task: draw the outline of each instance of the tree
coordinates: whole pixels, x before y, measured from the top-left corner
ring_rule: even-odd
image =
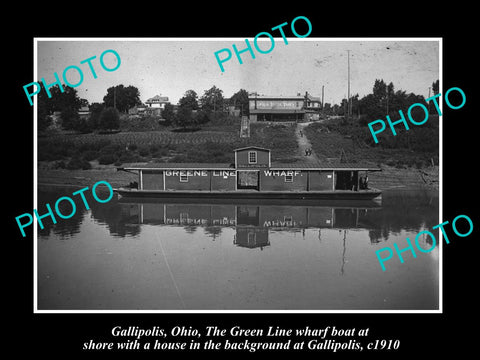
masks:
[[[99,128],[100,118],[100,116],[105,107],[103,104],[95,102],[96,103],[92,103],[89,107],[90,114],[89,119],[89,125],[92,129],[96,129]]]
[[[394,95],[394,86],[392,82],[391,82],[387,85],[386,90],[386,114],[389,114],[389,112],[391,108],[391,100]]]
[[[436,95],[439,93],[439,80],[437,79],[436,81],[432,83],[432,90],[435,96]]]
[[[37,127],[38,131],[42,131],[47,129],[52,123],[52,119],[50,116],[50,114],[48,109],[48,105],[44,97],[38,96],[37,99],[37,107],[38,111],[37,116]]]
[[[368,94],[359,100],[359,111],[368,121],[372,121],[376,119],[381,119],[385,117],[385,109],[381,107],[377,98],[372,94]]]
[[[191,109],[187,106],[184,106],[180,107],[180,105],[174,119],[175,126],[179,126],[185,129],[189,127],[193,127],[196,123],[196,118],[193,114]]]
[[[199,107],[198,102],[198,98],[197,93],[193,90],[187,90],[184,95],[179,101],[179,108],[188,108],[191,110],[197,110]]]
[[[38,104],[46,114],[51,115],[56,111],[62,111],[67,108],[78,111],[82,105],[82,103],[87,100],[79,98],[77,94],[77,90],[71,87],[63,85],[63,93],[58,85],[53,85],[49,90],[52,97],[48,97],[46,91],[40,91],[38,95]]]
[[[106,107],[108,108],[103,109],[100,115],[99,120],[99,128],[105,130],[107,130],[118,129],[120,125],[120,121],[118,112],[115,108],[111,107]]]
[[[61,123],[62,127],[66,130],[77,130],[77,127],[80,119],[76,110],[72,108],[66,107],[61,111],[60,115]]]
[[[88,100],[79,98],[76,89],[63,84],[61,90],[59,85],[53,85],[49,90],[51,97],[48,97],[46,91],[40,91],[37,96],[38,112],[38,130],[41,131],[46,129],[52,122],[51,116],[55,112],[60,112],[61,126],[67,130],[73,130],[85,132],[88,128],[86,121],[81,120],[78,115],[78,111],[81,106],[88,105]]]
[[[167,125],[171,124],[174,120],[175,116],[173,104],[167,103],[162,111],[161,115],[164,120],[165,120],[165,124]]]
[[[124,85],[116,85],[118,86],[111,87],[107,89],[107,93],[104,97],[103,100],[105,107],[115,107],[118,111],[127,113],[130,108],[141,104],[140,97],[140,93],[137,87],[131,86],[124,87]]]
[[[384,79],[376,79],[373,88],[373,97],[379,101],[383,101],[386,97],[387,91],[387,86],[383,80]]]
[[[245,115],[248,116],[249,114],[249,102],[248,93],[245,89],[240,89],[239,91],[232,95],[232,96],[229,100],[229,104],[237,109],[241,109],[241,115]]]
[[[174,118],[174,122],[176,126],[179,126],[185,129],[189,127],[192,127],[197,124],[197,117],[193,115],[193,111],[198,109],[197,93],[193,90],[187,90],[184,95],[179,101],[178,110]]]
[[[212,86],[212,88],[205,90],[204,95],[200,99],[200,105],[203,111],[210,112],[223,111],[224,107],[225,100],[223,96],[223,91],[216,87],[217,86]]]

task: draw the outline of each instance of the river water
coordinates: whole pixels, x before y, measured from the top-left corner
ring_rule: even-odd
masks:
[[[321,310],[437,310],[439,306],[439,245],[427,253],[416,251],[416,259],[408,252],[403,252],[404,264],[395,256],[385,263],[386,271],[382,271],[375,251],[395,243],[401,248],[406,246],[406,236],[414,242],[416,234],[423,230],[431,230],[438,240],[438,231],[430,229],[439,222],[439,194],[422,191],[389,191],[384,193],[382,202],[285,202],[201,203],[193,201],[189,204],[166,201],[114,199],[105,204],[89,201],[91,209],[86,211],[80,200],[75,215],[69,219],[58,219],[57,225],[44,220],[45,228],[38,230],[37,249],[37,305],[39,310]],[[38,190],[38,204],[54,204],[59,197],[71,194],[72,189]],[[431,239],[422,236],[419,243],[425,250],[431,247]]]

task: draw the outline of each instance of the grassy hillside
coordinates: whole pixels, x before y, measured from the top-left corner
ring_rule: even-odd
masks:
[[[255,123],[251,125],[251,138],[239,138],[240,124],[237,120],[205,125],[197,131],[179,132],[172,128],[160,127],[155,130],[130,131],[126,130],[109,134],[77,134],[62,132],[44,134],[38,138],[38,159],[44,168],[89,169],[93,166],[143,162],[188,162],[205,163],[234,161],[233,149],[252,145],[261,146],[272,150],[272,161],[293,162],[297,160],[298,146],[295,133],[296,125]],[[385,165],[398,168],[407,167],[426,168],[433,164],[438,165],[438,121],[432,117],[426,126],[413,127],[408,131],[398,129],[398,135],[394,137],[389,129],[379,135],[379,144],[375,144],[367,126],[361,125],[357,122],[345,123],[340,118],[308,125],[305,129],[305,133],[320,160],[338,159],[343,155],[348,162],[369,162],[376,165]]]
[[[97,162],[101,165],[141,162],[230,162],[234,161],[233,149],[253,145],[272,149],[272,156],[275,160],[294,161],[293,157],[297,149],[297,143],[295,135],[295,126],[287,125],[252,124],[250,138],[239,138],[240,123],[234,123],[229,125],[204,127],[200,130],[191,132],[176,132],[172,129],[168,129],[149,131],[125,131],[109,134],[72,134],[62,133],[52,134],[38,138],[38,161],[48,162],[52,168],[83,169],[89,169],[92,163]]]
[[[434,119],[429,120],[430,125],[413,127],[407,131],[398,127],[396,136],[393,135],[389,128],[379,135],[379,143],[375,144],[372,136],[367,126],[363,126],[356,123],[345,123],[338,119],[308,125],[305,130],[307,136],[310,141],[315,152],[321,159],[340,158],[343,150],[348,162],[367,161],[379,165],[385,165],[399,167],[411,166],[419,168],[431,166],[432,162],[438,166],[439,143],[438,120]]]

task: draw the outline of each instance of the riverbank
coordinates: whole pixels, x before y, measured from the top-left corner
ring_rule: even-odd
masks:
[[[131,181],[138,181],[138,175],[136,174],[123,171],[117,171],[115,166],[111,165],[97,165],[88,170],[83,170],[51,169],[45,164],[40,164],[38,171],[38,186],[71,186],[78,187],[91,186],[97,182],[103,180],[107,181],[114,187],[120,187],[128,185]],[[410,190],[423,188],[433,190],[438,190],[439,184],[439,173],[438,166],[418,169],[416,168],[399,168],[383,165],[381,172],[373,172],[369,173],[369,183],[371,187],[377,188],[383,190],[395,189],[398,190]],[[134,164],[124,164],[123,166],[129,166],[142,165],[139,163]]]

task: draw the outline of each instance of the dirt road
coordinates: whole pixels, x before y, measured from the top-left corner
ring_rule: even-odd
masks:
[[[309,162],[318,163],[319,159],[313,150],[312,146],[305,133],[304,128],[310,124],[310,122],[305,122],[303,123],[297,123],[296,134],[299,150],[298,156],[302,161]]]

